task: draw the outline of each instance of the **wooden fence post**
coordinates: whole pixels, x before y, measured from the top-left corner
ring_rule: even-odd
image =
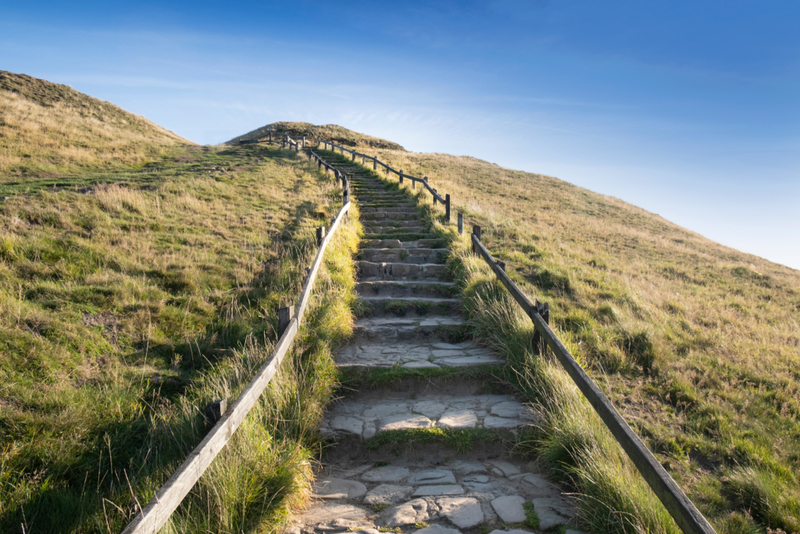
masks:
[[[481,227],[477,225],[473,225],[473,235],[475,235],[479,242],[481,239]],[[473,253],[477,253],[477,248],[474,242],[473,241],[472,248]]]
[[[540,303],[537,299],[535,305],[537,312],[548,326],[550,317],[549,310],[549,303]],[[534,347],[538,349],[540,355],[544,355],[546,350],[546,345],[538,330],[534,330],[533,343]]]
[[[373,170],[376,170],[377,168],[377,158],[373,158]]]
[[[403,170],[400,170],[399,173],[399,182],[402,186],[403,182]]]
[[[450,194],[446,194],[445,199],[445,218],[447,223],[449,223],[451,219],[451,205]]]
[[[497,260],[496,263],[500,269],[504,271],[505,272],[506,265],[504,261]]]
[[[289,324],[293,316],[294,312],[294,307],[284,307],[279,309],[278,333],[280,338],[282,336]]]
[[[433,205],[435,206],[438,204],[437,195],[438,194],[436,189],[433,189]]]
[[[322,227],[318,227],[316,230],[316,234],[317,244],[320,247],[325,236],[325,228],[323,225]]]
[[[459,212],[457,216],[458,233],[463,235],[463,213]]]

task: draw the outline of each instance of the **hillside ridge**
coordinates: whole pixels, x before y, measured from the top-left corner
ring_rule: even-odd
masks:
[[[23,74],[0,70],[0,181],[7,181],[9,177],[32,176],[48,173],[52,175],[79,171],[83,169],[114,168],[136,165],[162,157],[174,147],[193,143],[141,116],[131,113],[112,104],[82,93],[66,85],[54,83]]]

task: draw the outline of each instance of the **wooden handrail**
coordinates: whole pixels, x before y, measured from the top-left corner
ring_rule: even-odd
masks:
[[[349,182],[343,181],[345,189],[343,205],[333,222],[327,234],[321,241],[315,258],[304,286],[293,318],[288,322],[273,351],[239,397],[174,473],[156,492],[154,496],[126,527],[121,534],[155,534],[159,531],[226,444],[254,406],[266,387],[277,372],[281,363],[291,347],[308,304],[315,279],[323,259],[324,253],[336,230],[350,209],[349,194]]]
[[[398,176],[401,183],[405,179],[410,179],[414,183],[421,183],[431,194],[434,200],[434,204],[441,203],[445,206],[446,214],[446,219],[449,223],[451,210],[450,197],[449,195],[442,196],[438,191],[430,186],[427,177],[422,178],[410,175],[405,173],[401,170],[398,171],[387,164],[379,160],[374,156],[370,156],[328,141],[318,138],[318,144],[323,144],[324,147],[331,146],[331,150],[334,151],[338,148],[342,153],[346,152],[351,153],[354,161],[356,157],[373,160],[373,170],[378,165],[383,166],[387,175],[393,173]]]
[[[529,299],[507,275],[503,266],[496,261],[481,242],[479,234],[480,228],[476,227],[471,236],[473,251],[479,254],[491,268],[497,277],[532,321],[536,331],[555,354],[560,363],[589,402],[651,488],[684,533],[689,534],[716,534],[712,526],[630,427],[616,409],[613,404],[581,367],[566,347],[553,332],[535,304]]]

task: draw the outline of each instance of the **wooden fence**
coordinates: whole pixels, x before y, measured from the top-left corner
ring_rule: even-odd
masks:
[[[678,525],[687,534],[715,534],[714,529],[626,422],[603,392],[581,367],[566,347],[549,327],[549,306],[538,301],[532,302],[506,274],[504,262],[495,260],[482,243],[480,226],[474,226],[471,238],[473,252],[483,258],[533,323],[535,330],[534,343],[543,352],[546,346],[550,347],[560,363],[586,398]]]
[[[291,347],[306,309],[325,250],[341,222],[346,216],[351,206],[349,198],[349,183],[339,171],[323,161],[315,154],[318,162],[336,173],[338,183],[340,176],[344,187],[343,204],[326,235],[324,227],[317,230],[318,251],[302,290],[300,300],[295,309],[285,308],[279,311],[279,340],[271,354],[227,413],[223,413],[211,430],[149,502],[123,530],[123,534],[156,534],[172,514],[241,424],[279,368],[281,363]]]
[[[563,367],[586,398],[683,532],[687,534],[716,534],[711,525],[648,449],[619,413],[609,399],[581,367],[566,347],[549,327],[550,307],[538,301],[532,302],[505,273],[505,262],[495,260],[482,243],[480,226],[474,226],[471,237],[473,253],[482,257],[532,321],[535,329],[534,344],[544,351],[545,347],[550,347]],[[420,179],[396,170],[372,157],[324,140],[317,139],[324,147],[350,153],[354,162],[357,156],[362,158],[361,164],[366,164],[366,160],[372,160],[374,170],[379,165],[384,167],[387,174],[394,173],[400,177],[401,184],[404,177],[423,183],[436,199],[442,197],[429,185],[427,177]],[[458,232],[463,233],[463,213],[458,213]],[[450,221],[450,196],[446,195],[447,220]]]
[[[358,156],[362,159],[361,163],[366,165],[366,160],[371,160],[373,163],[373,170],[377,170],[378,165],[382,167],[387,175],[393,173],[398,176],[400,184],[403,184],[405,178],[412,181],[412,188],[416,190],[416,185],[419,181],[432,195],[435,206],[439,202],[445,206],[445,218],[446,222],[450,222],[451,218],[451,202],[450,195],[446,194],[443,198],[436,189],[432,188],[428,182],[428,177],[416,177],[405,173],[401,170],[396,170],[387,164],[377,159],[377,157],[367,155],[318,138],[318,144],[322,144],[324,148],[330,147],[332,151],[340,150],[343,155],[346,152],[352,154],[352,159],[354,162]]]

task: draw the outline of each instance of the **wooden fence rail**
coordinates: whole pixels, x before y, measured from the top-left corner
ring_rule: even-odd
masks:
[[[561,364],[597,413],[659,499],[685,534],[715,534],[714,529],[626,422],[603,392],[581,367],[566,347],[549,327],[549,308],[537,301],[533,303],[506,274],[504,263],[495,260],[481,242],[479,226],[474,226],[471,238],[473,252],[481,256],[492,269],[497,277],[532,321],[538,338],[552,350]]]
[[[412,186],[415,190],[417,183],[421,183],[432,195],[434,204],[440,203],[444,205],[445,209],[445,220],[450,223],[451,215],[451,201],[449,193],[443,197],[436,189],[432,188],[428,182],[428,177],[416,177],[405,173],[401,170],[397,170],[373,156],[370,156],[328,141],[318,138],[318,144],[322,144],[324,148],[330,147],[332,151],[340,150],[343,155],[346,152],[351,154],[354,162],[358,156],[362,159],[362,164],[366,164],[366,160],[373,160],[373,170],[377,170],[378,165],[383,167],[386,174],[393,173],[398,176],[401,185],[406,178],[412,181]]]
[[[281,363],[291,347],[308,304],[316,276],[322,262],[324,253],[341,222],[346,216],[351,206],[349,199],[349,183],[340,172],[314,155],[329,169],[333,169],[337,177],[341,177],[344,190],[342,207],[325,235],[324,229],[319,235],[319,248],[301,293],[300,300],[293,314],[290,309],[281,310],[280,337],[273,351],[228,412],[223,414],[201,442],[147,504],[123,530],[123,534],[156,534],[162,527],[239,427],[279,368]]]

